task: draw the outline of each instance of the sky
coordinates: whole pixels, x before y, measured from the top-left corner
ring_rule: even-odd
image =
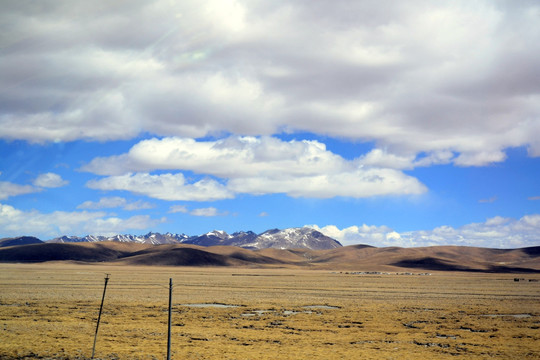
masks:
[[[540,3],[536,1],[383,1],[256,1],[241,0],[123,1],[37,1],[5,0],[0,17],[0,238],[30,235],[46,240],[65,235],[143,234],[148,232],[200,234],[213,230],[261,232],[275,228],[310,226],[346,245],[405,246],[459,245],[504,248],[540,246],[540,41]]]

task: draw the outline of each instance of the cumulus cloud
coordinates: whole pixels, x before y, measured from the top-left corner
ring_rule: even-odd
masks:
[[[153,219],[148,216],[138,215],[127,218],[112,217],[103,212],[76,211],[72,212],[58,211],[47,213],[43,213],[36,210],[25,211],[17,209],[11,205],[0,204],[0,226],[6,236],[19,236],[22,234],[32,235],[40,237],[55,237],[68,234],[87,235],[85,234],[106,235],[112,235],[128,231],[137,230],[142,230],[153,227],[165,220],[163,219]]]
[[[334,225],[328,225],[320,228],[318,225],[308,225],[308,226],[317,230],[328,236],[337,240],[344,245],[363,244],[367,244],[375,246],[387,246],[387,240],[391,241],[396,238],[396,233],[391,229],[385,226],[369,226],[365,224],[359,226],[352,226],[341,229]]]
[[[34,180],[33,184],[36,186],[46,188],[55,188],[62,187],[68,184],[70,182],[62,179],[60,175],[53,173],[49,172],[47,173],[41,174]]]
[[[113,176],[97,180],[92,180],[87,183],[88,188],[103,190],[124,190],[162,200],[205,201],[225,199],[233,197],[232,193],[223,185],[216,181],[211,179],[204,179],[191,184],[186,182],[185,178],[182,173],[174,174],[169,174],[153,175],[146,173],[129,173],[125,175]]]
[[[507,218],[498,216],[487,219],[482,223],[471,223],[458,228],[454,228],[450,226],[443,226],[430,230],[423,230],[399,233],[386,226],[353,226],[341,229],[333,225],[329,225],[322,227],[315,225],[309,225],[328,236],[332,237],[346,245],[360,244],[367,244],[381,247],[388,246],[413,247],[427,246],[448,245],[505,248],[516,248],[534,246],[538,246],[538,234],[540,230],[540,214],[525,215],[519,219]]]
[[[375,153],[365,158],[366,163],[385,163],[395,169],[407,169],[414,157],[423,154],[425,161],[452,161],[459,166],[480,166],[505,160],[505,148],[526,146],[531,156],[540,156],[540,127],[537,120],[540,112],[539,66],[540,6],[537,2],[481,1],[428,2],[416,0],[398,4],[390,1],[284,2],[221,1],[209,0],[141,3],[79,2],[60,0],[39,7],[18,1],[7,1],[0,15],[4,28],[0,90],[0,137],[33,141],[107,140],[132,138],[142,133],[195,138],[220,134],[263,135],[299,131],[373,142],[386,151],[385,158]]]
[[[401,195],[420,194],[426,191],[426,187],[415,178],[391,169],[374,169],[364,170],[360,169],[355,171],[332,174],[327,174],[300,176],[284,176],[280,174],[275,176],[242,178],[229,180],[229,188],[234,191],[260,195],[275,193],[284,193],[294,197],[330,198],[338,196],[360,198],[388,195]]]
[[[37,192],[41,191],[41,189],[34,187],[30,185],[21,185],[9,182],[4,181],[0,181],[0,200],[4,200],[10,197],[26,194]]]
[[[305,175],[340,171],[342,169],[351,169],[355,167],[355,163],[347,162],[341,157],[327,150],[326,145],[318,141],[283,141],[274,137],[237,137],[234,136],[215,141],[198,141],[188,138],[169,137],[161,139],[153,139],[143,140],[133,146],[128,153],[120,155],[93,159],[90,163],[83,166],[81,170],[101,175],[119,175],[134,171],[171,170],[186,170],[228,178],[252,176],[263,174],[273,174],[281,172],[289,174]]]
[[[364,166],[363,159],[347,160],[327,150],[325,144],[317,141],[285,141],[272,137],[229,137],[218,141],[199,141],[183,138],[169,138],[144,140],[133,146],[128,153],[104,158],[95,158],[81,169],[99,174],[112,176],[89,183],[90,187],[105,190],[128,190],[167,200],[194,200],[219,199],[215,192],[207,192],[208,198],[192,193],[190,198],[176,187],[178,182],[173,182],[171,178],[178,178],[182,186],[184,180],[181,174],[149,175],[121,175],[133,171],[174,170],[189,171],[219,177],[227,180],[227,184],[223,186],[214,181],[210,182],[225,199],[239,193],[260,194],[283,193],[296,197],[329,198],[339,196],[358,198],[385,195],[421,194],[426,191],[426,187],[415,178],[394,169],[376,167],[372,164]],[[159,182],[160,192],[151,190]]]
[[[364,166],[371,167],[378,167],[394,169],[407,170],[413,169],[416,167],[424,167],[434,165],[447,164],[457,160],[455,154],[451,151],[448,150],[434,151],[428,154],[416,154],[412,152],[408,153],[398,154],[389,152],[387,149],[374,148],[369,152],[358,159],[358,163]]]
[[[133,202],[128,202],[125,198],[119,197],[101,197],[98,202],[92,201],[86,201],[76,207],[79,209],[88,209],[92,210],[112,208],[123,208],[126,210],[133,210],[150,209],[155,206],[151,204],[140,200]]]

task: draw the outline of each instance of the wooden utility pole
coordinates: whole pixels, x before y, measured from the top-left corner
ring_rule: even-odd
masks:
[[[93,359],[94,358],[96,342],[97,338],[100,321],[101,316],[103,307],[106,290],[109,277],[110,274],[106,274],[104,287],[103,294],[99,311],[96,328],[94,341],[93,346],[91,359]]]
[[[170,360],[171,344],[171,319],[172,299],[172,289],[173,287],[172,282],[172,278],[170,278],[169,287],[169,298],[168,319],[168,331],[167,352],[167,360]]]

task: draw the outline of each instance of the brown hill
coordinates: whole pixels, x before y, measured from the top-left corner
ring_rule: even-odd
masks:
[[[233,260],[226,256],[209,252],[195,247],[181,246],[166,246],[158,246],[133,253],[129,256],[121,260],[122,263],[134,265],[151,265],[174,266],[231,266],[238,265]]]
[[[148,247],[152,245],[136,244],[127,244],[112,242],[106,242],[102,243],[45,243],[17,246],[5,247],[0,249],[0,262],[40,262],[69,260],[73,261],[96,262],[111,261],[128,256],[142,247]]]
[[[267,248],[265,249],[257,250],[257,253],[272,258],[279,259],[284,262],[291,264],[300,264],[298,265],[309,263],[310,259],[312,259],[314,255],[313,254],[325,251],[323,250],[298,249],[285,249]]]
[[[389,247],[379,248],[363,245],[349,246],[325,250],[293,249],[272,249],[252,250],[230,246],[220,246],[206,247],[185,244],[175,245],[156,245],[132,243],[101,242],[99,243],[48,243],[0,248],[0,262],[41,262],[66,260],[88,262],[112,262],[120,264],[177,266],[222,266],[245,267],[291,267],[351,271],[442,271],[490,272],[513,273],[540,272],[540,247],[516,249],[495,249],[453,246],[443,246],[412,248]]]
[[[285,266],[290,265],[290,262],[282,259],[278,256],[268,256],[257,251],[233,246],[214,246],[210,247],[185,244],[179,245],[161,245],[135,252],[129,256],[117,261],[119,262],[134,265],[195,266],[255,266],[259,267],[272,266]]]
[[[365,269],[385,271],[400,269],[409,269],[437,271],[503,272],[540,272],[540,247],[520,249],[496,249],[454,246],[442,246],[411,248],[390,247],[386,248],[363,247],[353,246],[318,253],[318,257],[313,259],[312,263],[317,263],[324,267],[333,268],[337,263],[346,269],[353,269],[360,265]]]
[[[35,237],[29,236],[22,236],[20,237],[8,238],[4,238],[0,239],[0,247],[4,247],[13,246],[23,245],[34,244],[42,243],[44,242]]]

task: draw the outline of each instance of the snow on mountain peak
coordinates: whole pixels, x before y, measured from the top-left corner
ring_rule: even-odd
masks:
[[[136,235],[122,234],[111,236],[88,235],[82,238],[75,236],[64,236],[50,240],[48,242],[93,242],[106,241],[129,242],[144,243],[157,245],[160,244],[193,244],[203,246],[213,246],[218,245],[243,247],[250,249],[275,248],[282,249],[298,248],[319,249],[330,249],[342,246],[340,243],[311,228],[290,228],[288,229],[272,229],[258,235],[251,231],[246,232],[242,231],[236,232],[231,235],[222,230],[214,230],[208,233],[198,236],[188,236],[184,234],[176,234],[168,233],[164,234],[156,233],[149,233],[145,235]]]

